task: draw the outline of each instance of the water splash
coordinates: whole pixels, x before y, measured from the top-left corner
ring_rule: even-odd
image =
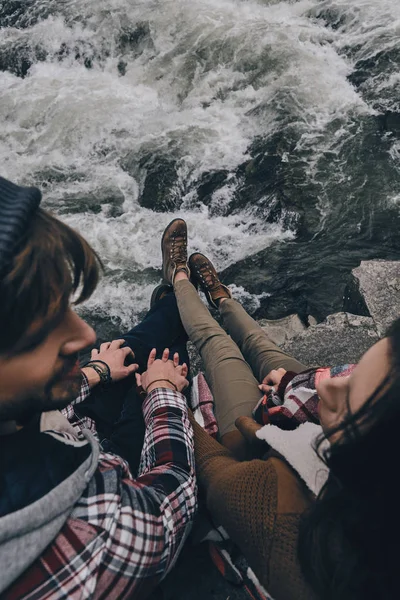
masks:
[[[361,194],[370,187],[370,173],[360,173],[351,156],[360,153],[370,122],[384,111],[398,111],[398,42],[400,7],[397,0],[324,0],[276,1],[254,0],[157,0],[145,1],[45,0],[32,2],[10,15],[0,13],[0,32],[0,118],[3,125],[0,140],[1,174],[21,182],[38,183],[44,191],[45,204],[86,235],[105,260],[107,275],[89,306],[126,323],[145,309],[147,291],[160,279],[160,234],[167,223],[179,213],[189,222],[191,249],[207,253],[221,270],[265,250],[274,242],[328,233],[339,209],[360,240],[365,233],[364,219],[360,219]],[[397,193],[391,169],[399,167],[396,139],[381,160],[384,183],[379,175],[368,201],[373,212],[384,206],[387,189]],[[284,217],[293,206],[299,220]],[[217,184],[208,177],[216,172],[220,177]],[[271,160],[269,173],[263,157]],[[301,265],[306,279],[308,266]]]

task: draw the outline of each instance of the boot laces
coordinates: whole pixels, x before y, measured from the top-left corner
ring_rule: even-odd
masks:
[[[208,263],[205,262],[199,265],[199,270],[202,276],[204,282],[207,287],[208,291],[211,293],[218,291],[220,287],[220,283],[219,279],[215,277],[214,273],[208,268]]]
[[[177,232],[174,232],[171,237],[172,237],[171,254],[171,259],[175,264],[182,263],[186,263],[186,236],[181,234]]]

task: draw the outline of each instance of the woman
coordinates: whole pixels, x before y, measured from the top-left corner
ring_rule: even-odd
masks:
[[[243,438],[234,421],[249,440],[259,428],[252,418],[253,409],[259,403],[261,394],[259,384],[272,369],[299,373],[307,367],[286,355],[269,340],[261,329],[231,297],[229,290],[220,282],[213,266],[203,255],[195,254],[187,261],[187,235],[185,222],[177,218],[166,228],[162,242],[164,279],[173,284],[183,325],[202,356],[208,382],[214,397],[221,444],[209,437],[199,426],[195,425],[196,464],[199,482],[206,494],[207,504],[213,516],[242,550],[260,581],[276,600],[328,599],[343,600],[390,599],[399,597],[395,576],[397,564],[399,532],[396,471],[398,451],[397,443],[400,409],[400,320],[393,325],[387,337],[375,344],[362,358],[349,377],[324,378],[317,386],[319,401],[318,410],[323,433],[320,442],[330,445],[324,452],[324,460],[329,470],[325,484],[313,493],[286,459],[271,447],[262,459],[242,460],[245,456]],[[197,294],[190,278],[203,289],[210,304],[218,309],[229,335],[215,322]]]

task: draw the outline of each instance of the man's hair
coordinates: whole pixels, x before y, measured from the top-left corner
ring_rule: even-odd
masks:
[[[93,293],[98,281],[101,261],[89,244],[74,230],[44,210],[39,208],[35,213],[23,237],[20,241],[6,272],[1,274],[0,281],[0,353],[19,353],[22,344],[24,348],[31,337],[33,346],[38,337],[42,340],[58,323],[67,309],[72,295],[77,294],[74,304],[82,303]]]
[[[341,431],[342,435],[331,447],[323,458],[331,471],[328,480],[308,514],[303,517],[300,532],[298,554],[304,573],[318,595],[325,600],[373,600],[377,599],[394,600],[399,597],[398,582],[398,544],[400,536],[400,519],[398,509],[398,484],[400,404],[400,318],[392,324],[387,334],[390,347],[388,375],[358,411],[352,414],[349,407],[347,418],[330,433]]]

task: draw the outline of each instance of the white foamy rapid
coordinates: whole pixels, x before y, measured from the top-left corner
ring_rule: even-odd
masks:
[[[355,116],[374,111],[373,100],[359,92],[347,81],[355,60],[373,56],[380,44],[388,47],[397,40],[400,29],[400,3],[396,0],[306,0],[281,2],[261,0],[69,0],[37,1],[30,10],[33,16],[47,4],[52,14],[25,29],[9,28],[1,30],[0,48],[28,46],[33,63],[24,79],[7,72],[0,72],[0,162],[2,175],[20,182],[43,184],[49,171],[62,176],[46,180],[45,203],[57,211],[62,209],[63,218],[87,237],[104,260],[108,274],[88,306],[103,314],[120,320],[125,328],[146,307],[152,286],[158,281],[161,261],[160,240],[162,229],[178,214],[154,212],[138,204],[144,176],[140,168],[124,170],[123,163],[128,155],[134,164],[147,154],[174,158],[183,188],[187,190],[204,172],[224,170],[232,172],[249,157],[249,147],[257,136],[266,137],[291,124],[300,132],[298,145],[313,149],[310,165],[333,143],[327,126],[339,120],[335,141],[346,132],[346,123]],[[228,216],[209,216],[216,206],[229,205],[235,187],[229,183],[215,194],[209,207],[193,202],[193,191],[185,197],[179,214],[189,222],[190,248],[208,254],[220,269],[268,247],[274,240],[294,237],[282,224],[265,224],[250,205]],[[98,215],[79,208],[79,196],[120,195],[123,209],[115,217],[106,202]],[[121,33],[134,30],[140,23],[146,33],[135,48],[121,41]],[[346,26],[336,31],[319,14],[329,9],[345,20]],[[387,99],[390,86],[398,89],[399,79],[395,76],[379,83]],[[350,59],[343,50],[347,45],[359,49]],[[122,59],[126,75],[121,76],[117,68]],[[91,69],[86,68],[83,57],[90,55]]]

